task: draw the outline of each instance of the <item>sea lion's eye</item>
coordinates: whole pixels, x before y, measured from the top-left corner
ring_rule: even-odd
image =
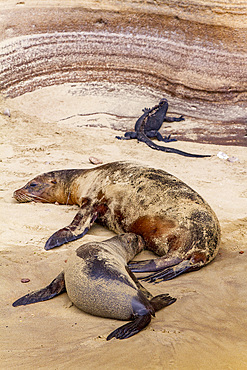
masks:
[[[37,185],[37,183],[33,182],[29,185],[32,187],[38,186]]]
[[[51,180],[52,185],[53,184],[57,184],[57,181],[55,180]]]

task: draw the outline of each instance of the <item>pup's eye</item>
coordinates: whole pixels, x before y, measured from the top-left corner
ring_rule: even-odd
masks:
[[[32,187],[38,186],[37,185],[37,183],[33,182],[29,185]]]
[[[57,181],[56,180],[52,180],[51,183],[56,184],[57,184]]]

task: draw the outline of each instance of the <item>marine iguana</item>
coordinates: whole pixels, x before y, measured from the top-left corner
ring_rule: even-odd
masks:
[[[156,137],[160,141],[169,142],[177,140],[175,139],[171,139],[170,136],[162,136],[158,131],[162,125],[163,121],[170,122],[178,122],[184,120],[183,116],[177,117],[167,117],[166,115],[168,108],[168,101],[164,98],[160,100],[159,104],[151,108],[143,108],[143,115],[136,121],[135,128],[135,132],[126,132],[124,137],[116,136],[117,139],[121,140],[125,140],[136,139],[147,144],[147,145],[153,149],[183,155],[183,156],[200,158],[205,157],[210,157],[210,155],[203,155],[188,153],[177,149],[161,146],[154,143],[150,138]]]

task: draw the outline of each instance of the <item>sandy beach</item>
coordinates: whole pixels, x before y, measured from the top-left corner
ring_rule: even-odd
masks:
[[[111,95],[88,96],[84,93],[71,96],[71,86],[60,87],[60,94],[56,94],[56,87],[44,89],[12,99],[0,100],[1,151],[0,228],[1,302],[0,369],[153,369],[247,369],[246,329],[247,323],[246,309],[247,215],[247,148],[242,146],[225,146],[179,141],[167,145],[189,152],[213,155],[209,158],[197,159],[155,151],[136,141],[117,141],[115,135],[124,133],[110,128],[124,111],[126,102],[117,105]],[[213,262],[201,270],[181,276],[173,280],[155,285],[144,284],[153,294],[168,293],[178,299],[176,303],[160,311],[145,330],[130,339],[106,341],[107,334],[122,324],[118,321],[91,316],[74,307],[65,294],[49,301],[28,306],[12,308],[13,301],[30,291],[46,286],[63,268],[65,262],[72,250],[85,242],[105,239],[114,233],[95,224],[83,239],[50,251],[44,251],[44,243],[54,231],[70,223],[77,210],[76,206],[31,203],[19,204],[12,198],[13,191],[22,186],[35,175],[55,169],[78,168],[88,168],[93,166],[89,161],[90,155],[100,158],[104,163],[117,160],[132,160],[166,170],[187,183],[208,201],[218,216],[222,230],[222,240],[219,254]],[[154,97],[144,102],[137,97],[132,100],[128,114],[134,118],[143,107],[155,103]],[[232,160],[220,159],[217,155],[220,151],[226,153]],[[129,128],[134,127],[135,119],[131,118],[124,120]],[[143,252],[137,259],[145,259],[149,253]],[[29,283],[20,283],[23,278],[31,279]],[[7,107],[11,116],[2,114]],[[183,125],[192,123],[188,119]]]

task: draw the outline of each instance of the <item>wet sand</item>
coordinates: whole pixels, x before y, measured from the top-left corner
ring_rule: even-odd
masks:
[[[180,141],[168,145],[188,152],[212,154],[212,158],[196,159],[155,151],[143,144],[135,141],[117,141],[114,136],[124,133],[111,128],[116,122],[116,128],[121,118],[125,129],[134,127],[135,118],[144,106],[152,106],[158,99],[150,93],[145,99],[137,94],[132,98],[126,115],[126,105],[130,100],[127,92],[124,101],[110,93],[106,95],[69,93],[73,89],[67,85],[58,90],[51,88],[44,89],[13,99],[0,101],[0,113],[6,108],[10,109],[11,117],[0,114],[1,133],[0,160],[2,178],[0,192],[0,250],[1,300],[0,369],[97,369],[243,369],[247,368],[246,328],[247,324],[246,310],[247,214],[247,148],[242,146],[227,146]],[[222,240],[219,254],[213,262],[199,271],[182,275],[176,279],[155,285],[144,284],[154,295],[167,292],[178,299],[176,303],[158,312],[147,329],[127,340],[106,342],[107,335],[121,324],[117,321],[88,315],[74,307],[65,294],[49,301],[23,307],[12,308],[12,302],[29,291],[44,287],[61,271],[70,252],[85,242],[105,239],[114,233],[95,225],[84,238],[51,251],[43,249],[46,240],[53,232],[69,223],[77,211],[77,207],[34,203],[18,204],[12,197],[12,193],[37,174],[55,169],[92,167],[88,159],[91,155],[100,158],[104,163],[117,160],[133,160],[166,170],[187,183],[208,201],[218,216],[222,229]],[[217,157],[219,150],[239,160],[232,162]],[[174,132],[174,127],[170,123],[165,132]],[[188,119],[183,124],[193,128],[193,122]],[[22,278],[30,279],[29,283],[21,283]],[[146,259],[146,251],[137,258]]]

